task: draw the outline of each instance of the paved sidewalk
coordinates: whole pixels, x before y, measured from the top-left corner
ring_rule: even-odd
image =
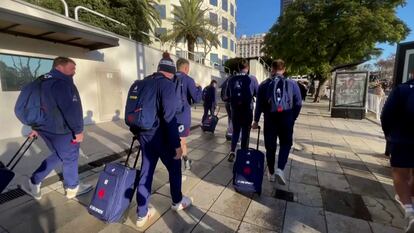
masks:
[[[215,135],[202,133],[200,129],[193,130],[189,140],[190,156],[195,162],[191,172],[186,172],[183,184],[183,193],[194,197],[195,201],[194,206],[178,214],[170,210],[171,201],[169,195],[168,173],[160,162],[157,168],[153,186],[153,194],[151,203],[157,211],[155,218],[143,229],[138,229],[134,226],[136,202],[133,202],[126,223],[106,225],[88,214],[85,206],[89,203],[91,194],[85,195],[76,200],[68,201],[64,198],[61,181],[43,188],[44,198],[38,202],[24,196],[0,205],[0,233],[7,232],[89,232],[135,232],[139,231],[152,232],[284,232],[330,232],[335,233],[348,232],[353,233],[366,232],[383,233],[402,232],[405,223],[400,209],[393,199],[394,194],[388,160],[382,154],[384,150],[384,140],[379,126],[367,120],[362,121],[330,118],[325,104],[306,104],[297,123],[295,131],[295,143],[285,172],[288,182],[285,187],[269,183],[265,176],[262,196],[244,196],[235,192],[231,185],[232,165],[225,159],[230,144],[223,139],[227,119],[220,121]],[[81,176],[84,182],[95,184],[102,167],[98,167],[91,170],[83,172]],[[256,132],[252,132],[251,144],[255,143]],[[264,151],[262,137],[260,150]]]

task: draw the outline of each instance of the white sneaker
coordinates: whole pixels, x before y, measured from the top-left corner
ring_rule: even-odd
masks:
[[[36,185],[32,183],[30,179],[29,179],[27,183],[19,186],[22,190],[32,197],[37,200],[40,200],[42,195],[41,194],[41,183]]]
[[[136,226],[139,228],[140,228],[144,227],[146,223],[147,223],[149,219],[155,215],[155,209],[153,208],[148,208],[148,211],[146,216],[144,217],[138,217],[136,222]]]
[[[270,174],[270,172],[268,172],[268,181],[271,182],[275,182],[276,180],[275,174]]]
[[[72,199],[80,195],[85,194],[89,192],[93,189],[92,185],[88,184],[81,184],[81,182],[78,186],[72,189],[70,188],[65,188],[66,196],[68,199]]]
[[[405,209],[404,206],[405,205],[401,202],[399,197],[397,193],[395,196],[395,200],[400,206],[403,210]],[[413,204],[414,202],[414,197],[411,197]]]
[[[191,206],[191,205],[193,201],[194,200],[190,197],[191,198],[184,196],[183,197],[180,203],[174,204],[173,203],[171,208],[176,211],[179,211],[185,209],[190,206]]]
[[[279,184],[284,185],[286,185],[286,181],[284,176],[284,172],[280,169],[277,169],[275,173],[277,179]]]
[[[407,223],[407,227],[405,231],[407,233],[414,233],[414,213],[406,213],[407,217],[406,215]]]

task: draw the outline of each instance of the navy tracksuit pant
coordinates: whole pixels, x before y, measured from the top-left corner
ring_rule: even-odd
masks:
[[[78,174],[78,166],[79,152],[80,144],[72,144],[71,142],[73,138],[72,134],[67,134],[63,135],[55,134],[44,132],[39,132],[40,137],[43,139],[49,149],[52,153],[43,161],[39,167],[33,174],[30,181],[34,184],[38,184],[42,182],[47,175],[59,165],[63,163],[63,168],[64,188],[74,188],[78,185],[79,181]]]
[[[162,136],[157,134],[155,135],[145,135],[139,136],[139,140],[142,152],[142,159],[140,179],[138,186],[137,199],[138,206],[137,211],[137,216],[142,217],[146,216],[150,200],[153,178],[156,166],[159,159],[160,159],[167,169],[169,174],[170,192],[173,203],[179,203],[182,199],[181,187],[182,185],[181,160],[175,160],[174,158],[176,154],[175,149],[167,149],[167,146],[161,140]]]
[[[247,109],[243,110],[238,110],[234,108],[232,108],[232,116],[233,130],[231,146],[231,152],[235,152],[240,136],[240,132],[241,134],[241,148],[244,149],[248,149],[249,145],[249,141],[251,126],[253,119],[253,114],[252,110]]]
[[[264,123],[264,137],[266,152],[266,156],[269,172],[274,175],[275,159],[277,147],[277,139],[279,138],[280,149],[278,159],[278,169],[284,170],[288,160],[290,150],[293,144],[293,136],[294,122],[293,118],[288,114],[286,115],[278,114],[277,113],[271,116],[265,116]]]
[[[207,119],[209,118],[207,117],[214,115],[215,113],[215,106],[213,105],[211,106],[207,105],[202,106],[204,107],[204,113],[202,117],[202,122],[203,122]]]

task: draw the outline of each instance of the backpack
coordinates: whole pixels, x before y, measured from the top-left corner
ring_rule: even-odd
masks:
[[[248,108],[246,107],[252,108],[253,99],[253,95],[251,92],[250,86],[252,81],[249,75],[243,75],[245,74],[241,75],[233,76],[227,85],[227,89],[229,90],[229,99],[232,106],[236,108]]]
[[[14,109],[16,117],[25,125],[31,126],[32,128],[36,128],[44,124],[46,120],[46,110],[45,106],[42,106],[42,83],[49,78],[48,74],[40,76],[28,84],[23,87],[19,95]]]
[[[176,75],[174,81],[176,85],[176,94],[178,99],[177,110],[177,114],[184,112],[185,104],[185,100],[186,96],[184,93],[182,77]]]
[[[229,98],[227,95],[226,91],[227,91],[228,82],[230,78],[229,78],[225,80],[221,86],[221,97],[222,101],[227,102],[228,102]]]
[[[125,122],[130,128],[132,132],[140,131],[144,131],[149,130],[154,128],[158,125],[157,110],[157,81],[160,77],[154,76],[156,75],[152,75],[147,77],[142,80],[138,80],[133,83],[129,90],[127,98],[127,102],[125,108]]]
[[[271,112],[283,112],[294,109],[293,108],[293,83],[286,79],[286,78],[280,76],[276,76],[271,82],[268,91],[269,102],[271,106],[270,109]]]

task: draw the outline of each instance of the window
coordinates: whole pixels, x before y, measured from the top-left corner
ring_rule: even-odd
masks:
[[[235,49],[234,42],[233,40],[230,40],[230,50],[234,52]]]
[[[41,75],[46,73],[50,71],[54,61],[50,59],[31,57],[15,55],[0,54],[0,73],[1,87],[2,91],[21,91],[22,87]]]
[[[234,36],[235,32],[234,24],[232,21],[230,24],[230,31]]]
[[[230,8],[230,12],[233,17],[236,15],[233,13],[235,13],[234,10],[234,6],[231,2]]]
[[[218,5],[218,0],[210,0],[210,4],[216,6]]]
[[[228,11],[228,0],[222,0],[222,8],[224,11]]]
[[[167,33],[167,29],[165,28],[155,28],[154,32],[155,36],[159,38]]]
[[[228,49],[228,38],[224,36],[222,36],[222,48],[227,49]]]
[[[196,41],[197,44],[203,44],[203,41],[199,36]]]
[[[159,12],[161,20],[162,19],[166,19],[166,7],[165,5],[161,5],[155,4],[155,9]]]
[[[210,57],[211,65],[214,65],[215,63],[220,64],[219,61],[219,59],[218,54],[212,53],[210,53]]]
[[[222,64],[224,65],[227,60],[228,60],[228,56],[224,55],[223,54]]]
[[[226,31],[228,31],[228,22],[227,18],[223,17],[222,20],[222,29]]]
[[[218,26],[218,15],[215,13],[210,12],[210,21],[212,25]]]

